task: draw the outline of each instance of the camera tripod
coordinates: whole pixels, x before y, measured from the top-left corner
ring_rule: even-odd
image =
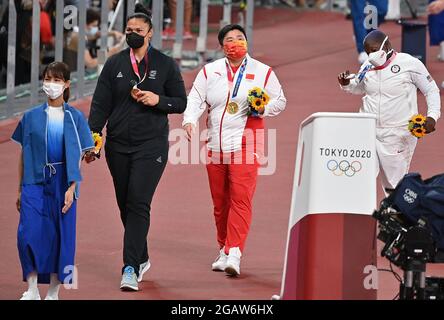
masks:
[[[425,274],[426,270],[426,263],[422,260],[413,259],[408,261],[405,265],[404,272],[404,281],[400,285],[400,291],[399,296],[400,300],[425,300],[426,276]]]

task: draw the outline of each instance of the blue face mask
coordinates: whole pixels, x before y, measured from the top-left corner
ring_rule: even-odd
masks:
[[[99,32],[99,28],[97,26],[93,26],[95,27],[91,27],[87,32],[88,37],[89,36],[93,36],[97,34]]]

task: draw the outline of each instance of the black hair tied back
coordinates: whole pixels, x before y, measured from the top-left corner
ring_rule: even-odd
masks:
[[[146,8],[145,6],[140,3],[138,3],[135,5],[135,9],[133,14],[128,17],[127,22],[132,19],[141,19],[150,26],[151,29],[152,27],[152,20],[151,22],[152,15],[151,11]]]

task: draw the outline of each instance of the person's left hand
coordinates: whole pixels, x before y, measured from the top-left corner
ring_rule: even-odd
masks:
[[[65,199],[64,204],[65,204],[63,208],[62,209],[62,213],[64,214],[68,213],[67,212],[71,207],[73,203],[74,199],[74,189],[73,187],[69,187],[65,194]]]
[[[150,91],[139,91],[137,94],[137,102],[139,102],[147,106],[151,106],[152,107],[156,106],[159,102],[159,96]]]
[[[194,125],[190,123],[188,123],[183,126],[183,127],[186,133],[186,134],[188,141],[191,141],[192,136],[195,130]]]
[[[433,118],[429,117],[427,117],[425,123],[424,122],[424,127],[426,131],[426,133],[430,133],[436,130],[435,129],[436,122]]]

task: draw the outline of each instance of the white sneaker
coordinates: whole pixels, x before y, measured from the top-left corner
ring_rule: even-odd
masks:
[[[46,296],[44,300],[59,300],[59,297],[57,296],[47,295],[49,296]]]
[[[228,255],[225,254],[224,249],[223,247],[220,251],[219,255],[216,259],[214,263],[212,263],[212,270],[215,271],[225,271]]]
[[[358,57],[358,60],[360,64],[362,64],[368,59],[368,55],[367,53],[363,51],[363,52],[360,53]]]
[[[242,255],[240,249],[237,247],[233,247],[235,248],[230,248],[226,266],[225,271],[228,275],[233,276],[241,275],[240,274],[240,263],[241,257]]]
[[[147,262],[140,264],[139,271],[139,275],[137,281],[140,282],[143,280],[143,275],[150,269],[151,265],[149,259]]]
[[[38,291],[37,292],[33,292],[27,291],[23,293],[22,298],[19,299],[21,300],[41,300],[41,298]]]
[[[296,6],[296,5],[294,1],[295,0],[281,0],[282,3],[292,8],[295,8]]]

